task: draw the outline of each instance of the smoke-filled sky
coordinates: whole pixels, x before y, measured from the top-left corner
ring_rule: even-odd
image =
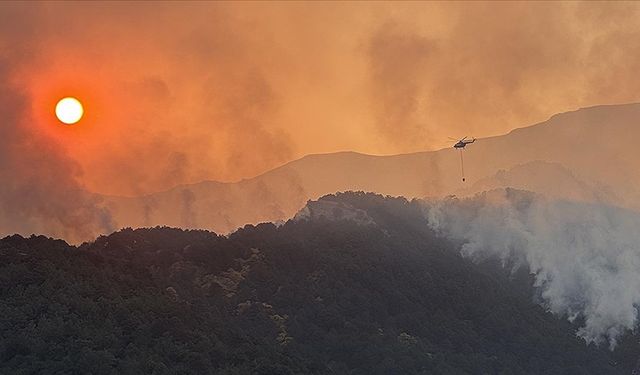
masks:
[[[2,188],[3,199],[21,191],[18,186],[37,185],[39,190],[85,188],[99,193],[133,195],[167,189],[178,184],[209,179],[231,181],[252,176],[306,154],[347,150],[378,154],[402,153],[448,146],[447,137],[484,136],[504,133],[514,128],[544,120],[555,113],[598,104],[632,102],[640,100],[640,22],[640,5],[631,3],[320,3],[94,3],[4,3],[0,4],[0,107],[2,114],[0,148],[0,178],[15,180],[15,186]],[[80,123],[68,127],[57,122],[52,111],[57,100],[71,94],[85,103],[86,115]]]

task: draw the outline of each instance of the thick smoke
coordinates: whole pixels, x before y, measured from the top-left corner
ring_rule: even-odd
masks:
[[[97,207],[99,200],[84,190],[77,180],[81,174],[78,165],[66,156],[61,148],[52,140],[42,134],[42,128],[32,116],[32,104],[29,97],[19,85],[20,79],[14,68],[29,63],[23,56],[29,56],[29,50],[24,48],[22,42],[27,42],[29,36],[21,35],[14,38],[0,38],[0,131],[0,235],[15,233],[28,234],[34,233],[51,235],[75,242],[92,239],[96,234],[107,232],[113,229],[109,212]],[[8,35],[2,33],[3,28],[0,24],[0,35]]]
[[[634,3],[597,3],[593,2],[537,3],[450,2],[414,5],[394,9],[369,37],[368,62],[375,122],[382,134],[398,151],[448,145],[447,137],[455,136],[500,134],[513,127],[541,121],[553,113],[594,105],[639,101],[639,81],[624,79],[640,66],[640,29],[636,21],[640,8]]]
[[[377,127],[384,137],[392,142],[398,142],[405,144],[412,142],[419,146],[424,146],[425,139],[428,139],[426,132],[427,126],[423,111],[426,109],[421,101],[423,93],[421,80],[416,78],[421,76],[426,63],[437,55],[436,44],[428,38],[414,34],[404,34],[390,25],[385,25],[372,36],[368,51],[371,61],[372,87],[372,94],[375,105]]]
[[[514,267],[526,265],[535,276],[535,282],[548,309],[573,321],[584,322],[577,334],[589,342],[601,343],[607,341],[613,349],[620,335],[636,326],[640,299],[640,214],[611,206],[550,200],[536,194],[510,189],[485,192],[473,198],[461,200],[454,198],[429,205],[428,212],[430,226],[453,239],[463,240],[462,254],[471,258],[498,257],[506,265]]]
[[[64,140],[64,149],[83,169],[82,182],[95,192],[130,196],[170,189],[178,184],[207,180],[232,181],[248,178],[305,154],[349,150],[371,153],[400,153],[449,146],[447,137],[486,136],[545,119],[552,114],[591,105],[638,101],[639,81],[633,78],[640,65],[640,27],[637,22],[640,6],[632,3],[284,3],[166,3],[160,4],[111,2],[86,5],[73,2],[5,3],[0,4],[0,43],[23,44],[27,57],[38,53],[44,57],[39,63],[26,66],[20,85],[44,101],[60,86],[70,85],[85,92],[92,127],[85,127],[82,142]]]
[[[25,234],[40,233],[62,238],[74,242],[90,240],[97,234],[111,231],[113,226],[109,212],[97,207],[99,200],[82,189],[77,180],[79,169],[73,162],[65,157],[57,147],[48,140],[34,133],[22,100],[15,90],[10,90],[13,97],[18,99],[0,104],[0,112],[5,116],[0,125],[2,136],[0,140],[0,220],[1,234],[20,233]],[[0,87],[0,96],[6,93],[7,87]]]

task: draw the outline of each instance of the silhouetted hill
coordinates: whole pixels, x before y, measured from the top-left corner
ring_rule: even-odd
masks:
[[[297,374],[608,374],[629,373],[638,349],[624,342],[615,353],[585,343],[575,335],[577,326],[553,315],[532,301],[531,279],[526,271],[510,274],[491,262],[474,263],[459,256],[458,245],[437,236],[429,227],[421,202],[361,193],[347,193],[323,197],[286,224],[247,226],[226,237],[203,231],[186,231],[168,228],[126,229],[78,247],[43,237],[8,237],[0,241],[0,373],[136,373]]]
[[[234,183],[202,182],[197,184],[177,187],[169,191],[134,198],[104,197],[104,204],[111,210],[116,225],[133,227],[165,225],[187,228],[204,228],[224,233],[249,223],[284,220],[294,215],[309,200],[338,191],[359,190],[410,198],[417,197],[437,197],[463,193],[473,185],[480,186],[501,170],[507,171],[529,162],[555,163],[566,169],[571,176],[566,188],[581,188],[580,184],[571,184],[572,177],[602,191],[591,192],[586,195],[601,198],[615,197],[615,204],[640,209],[640,153],[635,141],[640,138],[640,104],[627,104],[593,107],[556,115],[544,122],[515,130],[505,135],[481,139],[467,148],[465,159],[467,183],[461,183],[459,154],[454,149],[389,156],[375,156],[349,152],[306,156],[256,177]],[[556,171],[548,173],[533,174],[517,181],[530,190],[555,184]],[[568,196],[584,196],[582,191],[567,191]]]

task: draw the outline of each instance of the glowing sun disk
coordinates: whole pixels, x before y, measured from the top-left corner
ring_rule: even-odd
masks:
[[[58,102],[55,109],[56,116],[62,123],[67,124],[75,124],[82,118],[84,111],[83,107],[79,100],[73,97],[65,97]]]

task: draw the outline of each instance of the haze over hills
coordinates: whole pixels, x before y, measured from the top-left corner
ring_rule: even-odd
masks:
[[[299,210],[307,200],[338,191],[359,190],[406,197],[440,197],[452,194],[461,195],[478,192],[484,187],[506,186],[502,170],[514,178],[513,182],[517,187],[535,191],[559,193],[555,186],[559,173],[565,176],[562,198],[600,201],[635,209],[640,208],[640,167],[640,153],[635,142],[640,138],[640,103],[592,107],[555,115],[545,122],[514,130],[506,135],[480,139],[465,151],[466,184],[461,182],[459,154],[453,149],[388,156],[373,156],[350,152],[310,155],[294,161],[256,177],[234,183],[203,182],[141,197],[104,197],[104,204],[111,212],[115,225],[132,227],[164,225],[192,228],[205,228],[221,232],[228,232],[247,223],[284,220]],[[489,182],[493,175],[502,181]]]

